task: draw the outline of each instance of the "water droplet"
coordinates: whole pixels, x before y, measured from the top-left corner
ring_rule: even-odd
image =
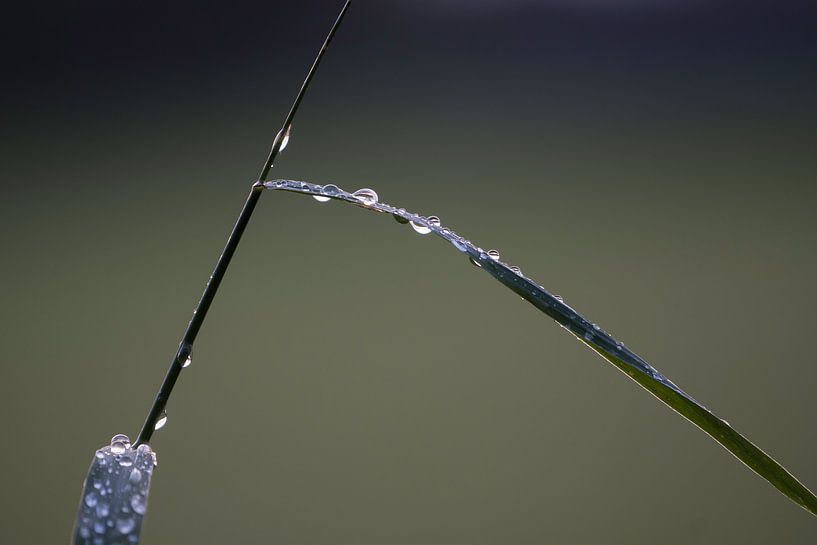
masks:
[[[435,216],[432,215],[427,218],[428,224],[435,227],[439,227],[441,225],[441,221],[439,217]]]
[[[495,250],[492,249],[487,252],[487,255],[491,258],[498,261],[500,259],[500,255],[499,251]]]
[[[97,451],[95,455],[96,457],[97,458],[101,460],[104,459],[104,453],[100,451]]]
[[[395,213],[392,215],[395,220],[396,221],[401,224],[405,224],[409,223],[409,220]]]
[[[98,499],[97,495],[95,492],[91,491],[86,495],[84,499],[84,503],[89,507],[93,508],[97,505]]]
[[[482,265],[476,260],[473,257],[469,256],[469,260],[471,264],[477,267],[482,268]]]
[[[511,265],[510,270],[519,275],[521,274],[521,269],[517,266],[512,266]]]
[[[104,534],[105,532],[105,527],[103,522],[101,521],[95,521],[94,524],[94,532],[98,534]]]
[[[326,184],[321,190],[322,195],[313,195],[313,198],[319,202],[326,202],[332,199],[330,197],[340,193],[340,189],[336,185],[332,184]]]
[[[592,324],[594,329],[596,330],[600,330],[600,325],[599,327],[596,323]]]
[[[557,294],[553,294],[553,297],[559,301],[563,301],[563,297],[562,296]]]
[[[116,527],[119,532],[124,535],[129,533],[135,528],[136,524],[135,519],[131,517],[125,518],[118,518],[116,522]]]
[[[146,503],[144,498],[140,495],[136,493],[131,499],[130,503],[131,507],[137,514],[144,515],[146,511]]]
[[[189,367],[192,362],[192,355],[190,354],[188,354],[182,364],[182,368],[186,368]]]
[[[120,442],[125,443],[129,448],[131,442],[128,436],[123,434],[116,434],[118,435],[113,436],[111,440],[111,445],[115,442]]]
[[[129,481],[132,483],[136,483],[140,481],[142,476],[140,469],[134,468],[131,472],[129,476]]]
[[[286,129],[283,135],[279,149],[279,152],[284,150],[288,144],[291,135],[292,125],[289,125]]]
[[[166,425],[168,419],[167,414],[167,413],[163,411],[161,415],[157,421],[156,421],[153,429],[158,430],[162,428]]]
[[[366,205],[370,205],[374,204],[378,202],[378,197],[377,193],[373,190],[368,188],[363,188],[354,192],[353,195],[356,198],[361,201]]]
[[[431,228],[423,224],[417,223],[413,222],[415,221],[410,221],[411,227],[418,233],[422,235],[425,235],[430,233],[431,232]]]
[[[110,511],[108,503],[102,502],[98,502],[95,509],[97,517],[102,518],[107,517]]]
[[[142,454],[146,454],[151,452],[149,445],[143,443],[138,446],[140,447],[137,447],[137,452]]]
[[[124,456],[119,459],[119,465],[123,467],[129,467],[133,465],[133,460],[126,456]]]
[[[456,249],[462,252],[466,252],[467,251],[467,247],[463,242],[458,239],[455,238],[450,240],[451,244],[455,246]]]
[[[112,453],[118,455],[123,453],[131,447],[130,439],[126,435],[122,434],[118,434],[112,438],[110,448]]]

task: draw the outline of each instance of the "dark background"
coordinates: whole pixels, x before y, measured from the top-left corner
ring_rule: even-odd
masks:
[[[432,215],[514,264],[631,347],[779,460],[810,487],[817,486],[813,356],[816,255],[817,8],[810,2],[670,0],[365,2],[356,0],[302,106],[292,140],[271,175],[377,190],[384,201]],[[170,422],[153,440],[158,457],[144,544],[688,543],[757,544],[815,542],[817,522],[713,442],[436,238],[421,237],[381,215],[274,192],[263,197],[169,406]],[[120,431],[135,436],[267,148],[341,2],[130,3],[90,2],[8,8],[4,15],[2,84],[2,380],[2,543],[66,543],[92,452]]]

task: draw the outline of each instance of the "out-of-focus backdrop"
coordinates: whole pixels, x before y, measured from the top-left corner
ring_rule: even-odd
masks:
[[[669,0],[591,1],[360,1],[355,1],[302,106],[292,138],[271,176],[376,189],[382,200],[441,219],[484,248],[498,248],[506,259],[615,335],[787,466],[810,487],[817,487],[817,429],[814,424],[817,247],[816,243],[817,11],[813,2]],[[152,441],[159,457],[143,544],[715,543],[728,544],[808,543],[817,539],[817,521],[735,460],[732,456],[438,239],[423,237],[383,216],[293,195],[270,193],[263,197],[169,405],[169,423]],[[341,3],[333,2],[68,3],[13,9],[5,18],[0,219],[2,241],[0,405],[3,421],[0,543],[67,543],[85,473],[94,450],[116,433],[136,434],[229,231],[286,110]]]

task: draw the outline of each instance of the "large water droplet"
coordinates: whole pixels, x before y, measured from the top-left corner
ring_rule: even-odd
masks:
[[[337,196],[341,191],[339,187],[333,184],[326,184],[321,190],[322,195],[313,195],[313,198],[319,202],[326,202],[331,200],[331,196]]]
[[[373,190],[368,188],[363,188],[354,192],[352,195],[361,201],[366,205],[370,205],[374,204],[378,202],[378,197],[377,193]]]
[[[415,223],[414,221],[410,221],[411,227],[418,233],[422,235],[430,234],[431,228],[423,224],[419,223]]]
[[[428,224],[435,227],[439,227],[441,225],[441,221],[439,217],[435,216],[432,215],[427,218]]]
[[[482,268],[482,265],[476,260],[473,257],[469,256],[469,260],[471,264],[477,267]]]
[[[189,367],[192,362],[192,355],[190,354],[188,354],[184,360],[182,364],[182,368],[185,368]]]
[[[163,411],[161,415],[157,421],[156,421],[153,429],[158,430],[162,428],[166,425],[168,418],[167,413]]]
[[[492,249],[493,250],[488,250],[487,255],[494,260],[498,260],[500,259],[500,255],[499,251]]]
[[[283,135],[279,149],[279,152],[284,150],[288,144],[291,135],[292,125],[289,125],[286,129]]]
[[[130,533],[134,529],[136,525],[135,518],[131,517],[127,517],[125,518],[118,518],[116,522],[116,527],[119,532],[124,535]]]
[[[122,434],[118,434],[112,438],[110,447],[113,454],[121,454],[131,447],[130,439],[126,435]]]

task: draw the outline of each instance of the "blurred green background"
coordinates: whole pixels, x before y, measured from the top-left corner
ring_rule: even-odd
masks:
[[[444,224],[503,257],[620,339],[780,461],[811,488],[817,487],[814,342],[817,259],[815,215],[817,43],[814,2],[588,1],[429,2],[355,2],[303,104],[291,141],[271,176],[376,189],[383,201],[442,218]],[[455,543],[805,543],[817,540],[817,522],[697,430],[438,239],[423,237],[383,216],[289,194],[264,194],[169,405],[169,424],[153,438],[159,459],[142,543],[432,544]],[[67,543],[83,479],[94,450],[118,432],[135,436],[276,129],[341,2],[116,4],[98,2],[15,9],[5,36],[2,141],[2,406],[6,428],[1,455],[2,543]]]

